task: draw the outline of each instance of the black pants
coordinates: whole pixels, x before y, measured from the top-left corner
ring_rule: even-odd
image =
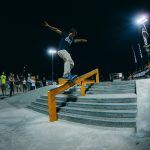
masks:
[[[23,92],[26,92],[27,88],[27,87],[24,83],[23,85]]]
[[[6,84],[1,84],[1,88],[3,96],[6,95]]]
[[[13,93],[14,95],[14,86],[13,82],[10,82],[10,95],[11,97]]]

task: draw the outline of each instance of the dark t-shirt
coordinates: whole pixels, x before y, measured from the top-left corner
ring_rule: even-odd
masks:
[[[69,49],[71,45],[74,41],[74,38],[69,36],[66,32],[62,32],[62,36],[61,34],[62,37],[59,44],[59,50],[64,50],[62,49],[66,50],[70,50]]]

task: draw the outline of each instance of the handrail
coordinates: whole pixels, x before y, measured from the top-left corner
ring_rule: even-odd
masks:
[[[85,94],[85,80],[94,75],[96,75],[96,83],[99,83],[99,71],[100,70],[96,69],[79,77],[72,82],[69,82],[69,81],[59,87],[52,89],[49,91],[48,92],[48,108],[49,116],[49,120],[52,122],[57,120],[56,109],[56,98],[55,96],[60,93],[64,91],[77,84],[81,84],[81,95],[84,96]]]

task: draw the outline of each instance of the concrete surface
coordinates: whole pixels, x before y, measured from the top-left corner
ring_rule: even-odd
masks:
[[[133,131],[131,130],[118,129],[118,130],[110,128],[102,128],[74,123],[67,122],[59,120],[59,121],[52,123],[48,121],[48,117],[46,115],[38,113],[23,107],[20,105],[15,106],[15,98],[17,99],[19,97],[15,96],[7,99],[0,100],[0,150],[149,150],[150,144],[150,138],[140,138],[136,137]],[[13,103],[9,102],[13,99]]]
[[[25,107],[33,101],[35,101],[36,98],[44,94],[47,95],[48,90],[53,88],[57,86],[55,85],[51,85],[47,86],[33,90],[23,93],[18,93],[17,95],[17,93],[13,96],[6,98],[5,101],[6,101],[10,104],[16,107],[20,108]]]
[[[138,108],[137,119],[137,136],[144,137],[149,136],[150,138],[150,79],[141,79],[136,81],[137,97],[137,104]]]
[[[78,96],[78,98],[81,98],[83,99],[86,98],[84,99],[89,98],[93,99],[106,98],[137,98],[136,94],[132,93],[122,93],[120,94],[87,94],[84,96]],[[69,95],[65,94],[58,94],[60,95],[56,95],[56,97],[66,97]],[[45,96],[47,96],[46,93]]]

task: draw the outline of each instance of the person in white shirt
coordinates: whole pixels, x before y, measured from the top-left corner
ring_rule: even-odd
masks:
[[[23,92],[26,92],[27,88],[27,82],[25,78],[24,77],[23,84]]]
[[[32,76],[30,81],[31,83],[31,90],[34,90],[36,86],[35,85],[35,78],[33,77]]]

